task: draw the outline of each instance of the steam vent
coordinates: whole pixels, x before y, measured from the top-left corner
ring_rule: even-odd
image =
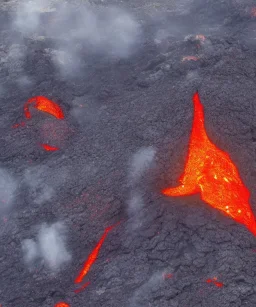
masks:
[[[0,3],[0,307],[256,307],[256,2],[252,0],[47,0],[6,0]]]

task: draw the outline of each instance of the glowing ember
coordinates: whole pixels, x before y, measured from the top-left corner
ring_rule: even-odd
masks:
[[[216,286],[220,288],[221,286],[222,288],[224,284],[220,282],[218,282],[216,277],[212,278],[214,279],[207,279],[206,282],[209,283],[214,283],[215,285]]]
[[[60,302],[54,305],[56,306],[53,307],[70,307],[70,305],[64,302]]]
[[[64,119],[64,115],[62,110],[58,104],[54,102],[43,96],[37,96],[31,98],[25,103],[24,108],[24,112],[27,119],[31,118],[31,114],[29,110],[29,106],[31,105],[35,108],[41,111],[48,113],[52,115],[58,119]]]
[[[89,281],[85,283],[81,288],[74,290],[74,291],[76,294],[80,292],[86,288],[87,288],[88,285],[89,287],[90,282]]]
[[[24,127],[25,126],[25,122],[22,122],[20,123],[15,124],[11,127],[13,128]]]
[[[80,283],[87,274],[89,271],[91,267],[96,260],[98,256],[100,249],[102,246],[109,232],[110,231],[116,226],[120,223],[113,225],[105,229],[104,233],[88,258],[84,264],[83,268],[80,273],[75,280],[75,283]]]
[[[60,149],[57,147],[51,146],[47,144],[41,144],[42,147],[47,151],[56,151]]]
[[[197,61],[199,58],[195,56],[185,56],[182,58],[182,62],[187,61]]]
[[[169,279],[173,277],[173,274],[168,273],[164,273],[162,276],[163,278],[163,280]]]
[[[201,198],[211,206],[224,212],[238,222],[243,224],[256,236],[256,224],[254,216],[249,203],[250,194],[240,178],[238,170],[232,161],[229,155],[218,148],[208,139],[204,125],[204,119],[203,106],[200,101],[199,94],[197,93],[193,96],[194,108],[194,117],[191,135],[190,139],[189,150],[184,173],[180,179],[181,185],[177,187],[164,189],[163,194],[170,196],[180,196],[189,195],[197,193],[201,193]]]

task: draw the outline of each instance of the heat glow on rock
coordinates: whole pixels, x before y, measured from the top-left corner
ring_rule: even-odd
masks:
[[[217,279],[217,277],[212,278],[214,279],[207,279],[206,282],[209,283],[213,283],[215,286],[220,288],[223,287],[223,283],[222,282],[218,282]]]
[[[231,217],[237,222],[243,224],[256,236],[256,224],[254,216],[249,203],[250,193],[241,180],[238,170],[232,161],[229,155],[215,146],[209,139],[206,132],[204,124],[204,114],[203,109],[198,92],[193,95],[194,112],[194,116],[188,154],[184,172],[180,179],[181,185],[163,190],[163,194],[167,196],[180,196],[191,195],[200,192],[202,200]]]
[[[59,148],[54,146],[51,146],[47,144],[41,144],[42,147],[47,151],[55,151],[59,150]]]
[[[83,286],[78,289],[74,290],[74,291],[76,294],[81,292],[83,290],[89,286],[90,282],[88,282],[90,281],[86,282]]]
[[[116,224],[106,228],[102,236],[93,250],[84,264],[84,265],[81,271],[75,280],[75,283],[79,283],[82,282],[83,278],[86,276],[94,262],[95,262],[98,256],[100,249],[102,246],[109,232],[115,227],[120,223]]]
[[[64,302],[60,302],[54,305],[56,306],[53,307],[70,307],[70,305]]]
[[[45,112],[57,118],[58,119],[64,119],[64,114],[60,106],[56,103],[43,96],[36,96],[31,98],[25,103],[24,108],[24,113],[26,118],[29,119],[31,118],[31,114],[29,108],[31,106],[43,112]]]

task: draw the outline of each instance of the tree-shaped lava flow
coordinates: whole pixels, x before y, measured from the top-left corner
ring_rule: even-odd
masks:
[[[26,118],[29,119],[31,118],[31,114],[29,108],[31,106],[41,111],[48,113],[52,115],[58,119],[64,119],[64,114],[60,106],[56,103],[43,96],[36,96],[31,98],[25,103],[24,108],[24,113]]]
[[[232,161],[229,155],[218,148],[210,141],[207,135],[204,124],[204,114],[203,109],[198,92],[193,95],[194,111],[194,116],[188,154],[184,173],[180,179],[181,185],[163,190],[163,194],[167,196],[182,196],[200,193],[202,200],[215,208],[224,212],[238,222],[243,224],[256,236],[256,224],[254,216],[249,203],[250,193],[241,180],[238,170]]]

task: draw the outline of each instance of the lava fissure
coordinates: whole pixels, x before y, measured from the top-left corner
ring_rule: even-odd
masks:
[[[106,228],[102,236],[93,250],[87,259],[81,271],[75,280],[75,283],[79,283],[82,282],[83,278],[86,276],[94,262],[95,262],[98,256],[100,249],[102,246],[109,232],[121,222],[118,222],[118,223]]]
[[[203,109],[198,92],[193,95],[194,111],[194,116],[188,154],[184,173],[180,179],[181,185],[163,190],[163,194],[167,196],[182,196],[200,193],[202,200],[217,209],[227,214],[239,223],[243,224],[256,236],[256,224],[254,216],[249,203],[250,193],[241,180],[238,170],[232,161],[229,155],[215,146],[209,139],[206,132],[204,124],[204,114]]]

